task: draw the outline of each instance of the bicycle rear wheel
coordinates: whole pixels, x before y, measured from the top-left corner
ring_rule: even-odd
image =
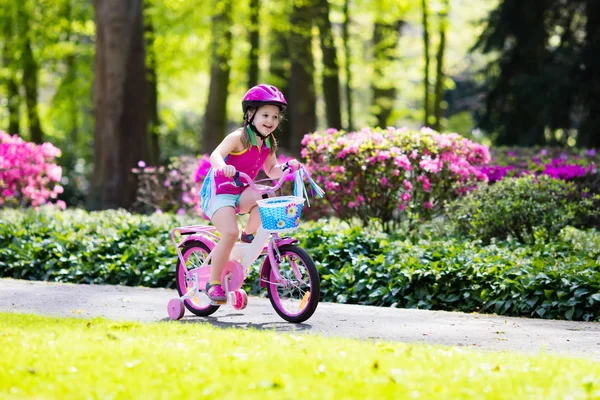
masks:
[[[197,240],[193,240],[185,243],[181,250],[184,259],[186,264],[183,266],[178,258],[176,269],[176,285],[179,295],[182,296],[192,287],[191,283],[186,282],[185,273],[190,270],[201,266],[210,253],[209,248],[202,242]],[[198,297],[184,300],[184,305],[189,311],[198,316],[209,316],[218,310],[220,306],[214,306]]]
[[[277,283],[272,266],[267,257],[267,275],[270,279],[267,283],[267,289],[271,303],[276,312],[286,321],[294,323],[304,322],[313,315],[318,305],[320,297],[320,277],[314,262],[310,256],[304,249],[294,245],[285,245],[278,248],[282,258],[278,269],[285,282]],[[299,276],[293,270],[296,265]]]

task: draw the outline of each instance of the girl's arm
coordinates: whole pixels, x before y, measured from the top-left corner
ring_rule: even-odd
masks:
[[[225,137],[221,143],[215,148],[210,157],[210,164],[216,169],[222,169],[225,176],[232,177],[236,171],[235,167],[225,164],[225,158],[232,152],[241,151],[239,150],[242,146],[241,139],[239,130],[236,130]]]
[[[282,168],[284,164],[278,164],[275,154],[271,154],[265,161],[263,168],[265,172],[269,178],[276,179],[280,178],[283,173]],[[299,169],[301,165],[297,160],[293,159],[286,162],[291,167],[293,172]]]

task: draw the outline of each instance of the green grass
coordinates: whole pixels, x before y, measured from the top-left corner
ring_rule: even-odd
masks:
[[[0,399],[38,398],[43,399],[198,399],[203,398],[276,399],[386,399],[390,398],[453,399],[469,398],[486,399],[600,399],[600,363],[548,355],[527,356],[511,353],[484,353],[458,348],[336,339],[300,334],[279,334],[272,332],[216,328],[203,324],[171,322],[148,324],[117,322],[100,319],[62,319],[18,314],[0,313]]]

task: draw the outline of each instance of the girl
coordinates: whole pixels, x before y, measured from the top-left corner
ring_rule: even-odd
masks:
[[[212,222],[222,236],[212,252],[211,273],[206,289],[207,295],[211,300],[219,302],[226,301],[226,297],[220,281],[221,272],[239,235],[236,214],[250,213],[246,227],[241,236],[241,241],[251,242],[254,234],[260,225],[260,218],[256,203],[261,197],[253,189],[221,184],[230,182],[237,171],[244,172],[254,179],[257,175],[261,167],[270,178],[276,179],[281,176],[284,165],[278,164],[276,156],[277,144],[272,134],[279,125],[280,115],[287,108],[287,103],[282,93],[274,86],[261,84],[248,90],[242,101],[242,107],[244,115],[244,125],[227,136],[212,153],[210,159],[213,170],[220,170],[223,174],[210,173],[205,180],[202,190],[202,207],[206,215]],[[297,160],[290,160],[286,164],[295,171],[301,167]],[[212,190],[207,187],[212,184]]]

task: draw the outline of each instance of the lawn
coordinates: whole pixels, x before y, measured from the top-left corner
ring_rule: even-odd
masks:
[[[0,312],[0,399],[36,398],[43,399],[223,398],[261,399],[266,398],[289,399],[384,399],[389,398],[456,399],[467,398],[490,399],[600,399],[600,362],[546,355],[528,356],[511,353],[486,353],[458,348],[338,339],[296,334],[278,334],[273,332],[235,329],[220,329],[204,324],[169,322],[148,324],[117,322],[101,319],[53,318]]]

